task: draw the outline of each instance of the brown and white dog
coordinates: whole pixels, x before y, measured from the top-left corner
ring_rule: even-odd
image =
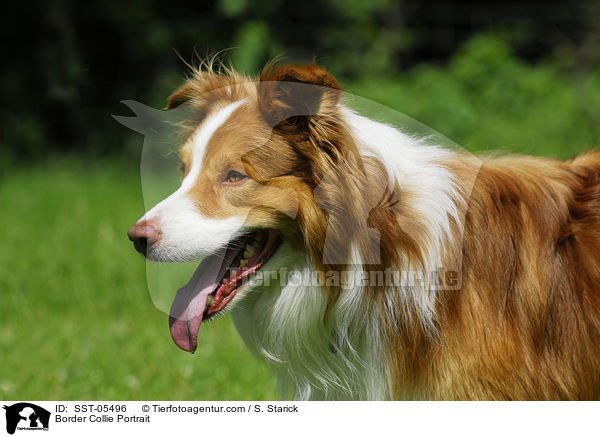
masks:
[[[202,260],[190,283],[177,292],[170,314],[171,335],[180,349],[195,351],[201,322],[231,309],[235,323],[249,348],[278,368],[298,399],[350,399],[547,400],[600,398],[600,154],[588,153],[564,162],[549,159],[517,156],[478,159],[419,140],[392,127],[361,116],[342,104],[339,84],[327,71],[315,66],[268,66],[256,80],[233,73],[201,69],[169,98],[169,108],[190,104],[197,117],[179,151],[185,174],[180,188],[145,214],[128,232],[137,249],[151,260],[165,262]],[[350,273],[359,275],[360,281],[342,281]],[[406,272],[414,272],[419,280],[410,281]]]

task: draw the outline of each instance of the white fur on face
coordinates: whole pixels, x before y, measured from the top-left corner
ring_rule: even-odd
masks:
[[[203,216],[194,205],[188,194],[200,174],[207,145],[216,130],[226,122],[234,111],[244,102],[239,100],[224,107],[208,117],[195,133],[193,137],[192,154],[192,163],[189,173],[182,182],[180,188],[145,214],[139,221],[153,219],[158,221],[161,233],[161,237],[158,243],[148,254],[148,258],[155,261],[168,262],[181,262],[198,260],[215,251],[237,236],[244,223],[244,217],[231,217],[224,219],[214,219]]]

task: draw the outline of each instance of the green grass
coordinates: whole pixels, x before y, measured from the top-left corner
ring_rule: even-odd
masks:
[[[143,214],[139,179],[135,168],[126,168],[120,164],[104,163],[84,168],[76,162],[57,162],[12,174],[0,183],[0,203],[4,209],[0,238],[0,287],[2,299],[0,306],[0,399],[125,399],[221,400],[280,399],[273,374],[246,350],[229,317],[222,318],[201,328],[198,351],[193,355],[180,351],[170,339],[167,315],[154,307],[146,287],[145,262],[133,249],[126,235],[127,228]]]

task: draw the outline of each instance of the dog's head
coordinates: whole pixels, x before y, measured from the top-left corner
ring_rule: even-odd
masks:
[[[199,71],[169,98],[170,109],[183,104],[192,106],[196,119],[180,149],[183,177],[180,188],[145,214],[128,232],[137,250],[151,260],[163,262],[202,261],[190,283],[178,291],[171,310],[171,333],[176,343],[184,350],[193,351],[197,344],[197,333],[201,322],[224,311],[252,286],[251,277],[266,265],[276,266],[277,253],[283,247],[300,254],[317,266],[322,266],[326,238],[329,252],[337,254],[340,260],[347,260],[349,253],[349,236],[360,231],[357,227],[366,226],[368,210],[362,203],[361,186],[364,169],[354,140],[340,113],[340,88],[336,80],[326,71],[314,65],[301,66],[268,66],[257,80],[251,80],[230,72]]]

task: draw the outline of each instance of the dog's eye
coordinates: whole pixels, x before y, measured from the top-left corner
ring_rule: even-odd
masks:
[[[186,172],[186,168],[185,164],[181,163],[179,166],[179,169],[181,173],[185,173]]]
[[[225,181],[231,183],[235,183],[239,182],[247,177],[239,172],[234,170],[230,170],[232,171],[229,171],[225,179]]]

